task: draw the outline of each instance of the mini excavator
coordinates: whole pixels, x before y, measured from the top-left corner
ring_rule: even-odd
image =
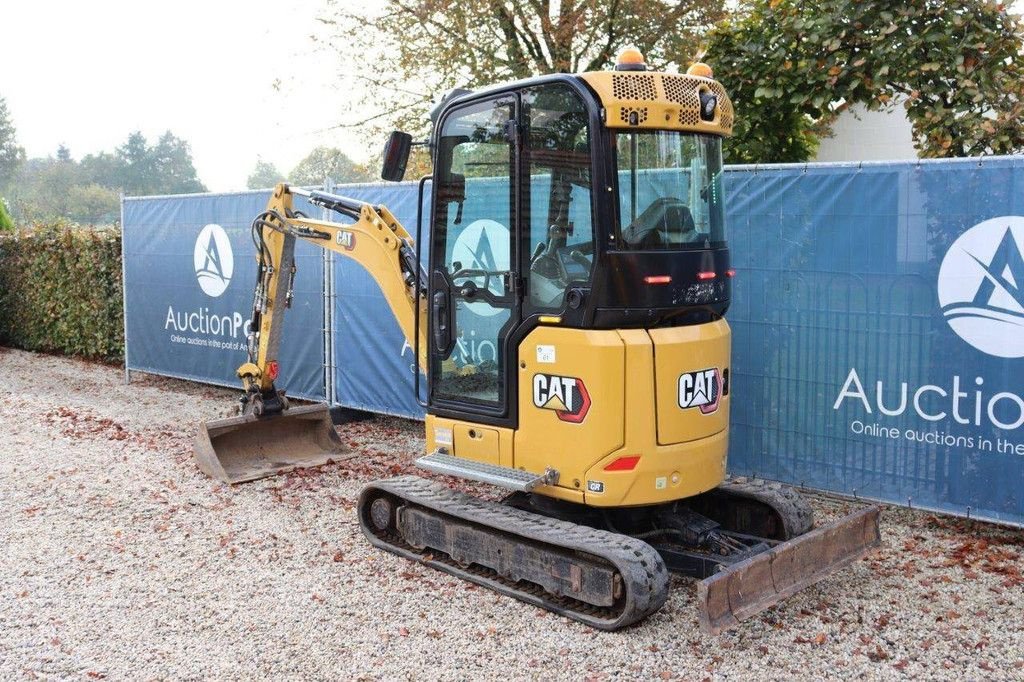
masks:
[[[477,499],[421,477],[408,476],[370,482],[360,493],[357,512],[361,528],[372,545],[603,630],[620,629],[657,611],[667,599],[670,571],[700,579],[697,592],[703,629],[717,634],[847,565],[879,546],[879,509],[871,506],[815,529],[809,504],[794,490],[774,483],[725,476],[731,399],[729,309],[733,276],[726,236],[721,145],[734,126],[733,105],[707,65],[697,63],[684,74],[648,70],[639,51],[625,50],[613,71],[540,76],[478,91],[454,90],[431,112],[433,174],[420,180],[420,207],[431,182],[428,239],[421,241],[421,218],[414,239],[386,207],[280,183],[252,227],[258,262],[248,359],[237,371],[244,387],[241,415],[203,424],[194,451],[204,473],[234,483],[345,458],[326,405],[292,406],[277,385],[282,316],[292,299],[295,242],[302,239],[361,263],[379,286],[425,377],[423,388],[416,372],[415,390],[425,409],[426,453],[416,464],[427,471],[492,484],[510,491],[500,502]],[[383,180],[402,180],[413,141],[407,133],[394,132],[385,149]],[[295,195],[346,218],[341,222],[310,219],[294,209]]]

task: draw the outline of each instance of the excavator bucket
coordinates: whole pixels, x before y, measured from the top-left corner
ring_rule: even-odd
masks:
[[[880,545],[879,507],[871,506],[775,546],[746,560],[729,567],[698,583],[698,599],[701,627],[706,633],[717,634],[760,612],[868,554]]]
[[[294,469],[317,466],[344,458],[348,450],[336,434],[327,405],[318,404],[291,408],[280,414],[264,417],[246,415],[210,421],[201,425],[194,442],[194,455],[201,470],[211,477],[233,484],[253,480],[286,472]]]

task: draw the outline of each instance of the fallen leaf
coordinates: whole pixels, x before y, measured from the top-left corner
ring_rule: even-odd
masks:
[[[887,660],[890,656],[888,652],[884,650],[881,646],[876,644],[875,650],[871,651],[866,654],[869,659],[874,662],[879,662],[883,660]]]

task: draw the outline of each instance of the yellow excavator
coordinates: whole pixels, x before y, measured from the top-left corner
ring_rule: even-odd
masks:
[[[619,629],[658,610],[667,598],[669,570],[697,578],[703,629],[718,633],[860,558],[880,544],[878,507],[868,507],[815,529],[809,504],[788,486],[725,476],[731,399],[729,307],[733,272],[727,248],[721,146],[733,127],[733,105],[707,65],[695,64],[685,74],[650,71],[638,51],[626,50],[612,71],[543,76],[477,91],[455,90],[431,112],[433,175],[419,181],[421,206],[427,181],[432,182],[427,240],[418,219],[415,240],[385,207],[280,183],[252,228],[258,263],[248,361],[237,371],[245,389],[241,416],[206,423],[197,436],[194,453],[204,473],[234,483],[348,457],[324,405],[292,407],[276,384],[283,313],[292,300],[295,240],[311,242],[359,262],[375,278],[426,379],[414,387],[424,406],[427,452],[416,463],[427,471],[484,482],[510,490],[500,502],[475,498],[414,475],[377,481],[363,487],[356,514],[372,545],[603,630]],[[401,180],[414,142],[396,130],[385,148],[383,179]],[[310,219],[294,209],[295,195],[344,216],[342,223]]]

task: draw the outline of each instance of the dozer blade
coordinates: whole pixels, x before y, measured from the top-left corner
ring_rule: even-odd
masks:
[[[762,611],[864,556],[880,545],[879,508],[871,506],[785,542],[723,570],[697,584],[701,627],[708,633],[717,634]]]
[[[327,405],[322,404],[291,408],[277,415],[262,417],[247,415],[210,421],[201,425],[194,442],[194,455],[201,470],[211,477],[233,484],[253,480],[286,472],[298,468],[312,467],[341,459],[348,450],[336,434]]]

